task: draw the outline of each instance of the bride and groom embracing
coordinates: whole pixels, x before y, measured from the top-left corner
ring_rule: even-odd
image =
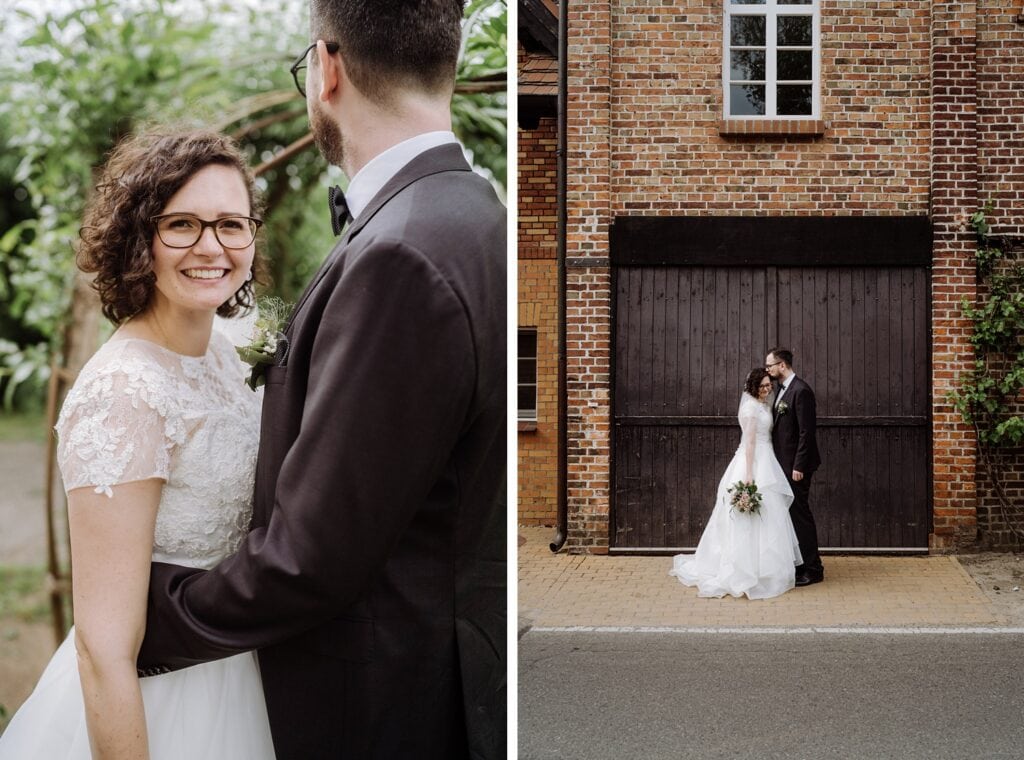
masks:
[[[58,452],[69,503],[76,624],[0,740],[1,760],[165,759],[220,760],[379,758],[494,758],[505,756],[506,596],[504,483],[506,408],[505,211],[487,182],[472,172],[451,130],[450,106],[461,33],[461,0],[396,1],[316,0],[311,3],[311,46],[292,68],[320,151],[351,178],[347,205],[331,192],[332,223],[348,228],[296,306],[264,374],[263,399],[246,387],[236,351],[213,327],[215,312],[228,317],[253,303],[253,284],[260,279],[258,198],[245,158],[230,140],[212,132],[155,130],[122,142],[110,155],[86,214],[78,254],[117,330],[82,370],[61,411]]]
[[[767,355],[765,366],[752,369],[745,382],[738,415],[742,433],[740,445],[720,481],[713,510],[694,555],[676,555],[669,573],[686,585],[697,587],[701,597],[744,596],[758,600],[777,596],[797,586],[806,586],[823,581],[824,573],[818,549],[815,522],[808,503],[811,477],[821,462],[816,440],[816,404],[813,389],[793,372],[793,352],[779,346]],[[757,509],[749,509],[750,497],[734,505],[739,495],[756,491]],[[773,379],[779,384],[773,393]]]

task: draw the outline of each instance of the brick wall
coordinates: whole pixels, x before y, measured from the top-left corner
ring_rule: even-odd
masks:
[[[824,136],[728,136],[718,133],[723,107],[721,77],[723,26],[721,2],[689,2],[619,6],[613,20],[614,69],[611,77],[612,213],[705,214],[926,214],[928,210],[929,84],[929,4],[898,1],[823,0],[821,4],[822,119],[827,126]]]
[[[961,298],[975,298],[974,238],[963,222],[987,199],[993,200],[996,234],[1024,234],[1024,32],[1017,0],[945,0],[933,3],[892,0],[821,0],[822,123],[808,126],[815,134],[739,134],[722,128],[722,6],[718,1],[615,3],[582,0],[569,6],[568,329],[569,549],[578,553],[608,550],[610,298],[608,226],[617,215],[931,215],[933,221],[932,322],[933,551],[945,551],[974,544],[979,530],[1002,533],[985,485],[976,488],[976,441],[945,397],[971,353],[970,326],[959,311]],[[1010,482],[1024,480],[1019,461]]]
[[[978,4],[977,60],[979,185],[979,197],[982,202],[992,200],[994,207],[991,217],[994,233],[1004,235],[1024,235],[1024,111],[1024,23],[1017,19],[1024,11],[1021,0],[982,0]]]
[[[569,378],[569,549],[580,553],[608,550],[609,454],[610,269],[608,265],[608,224],[617,215],[927,214],[929,208],[930,20],[928,3],[855,0],[822,0],[821,50],[823,135],[739,135],[722,133],[722,6],[717,2],[692,0],[682,3],[572,3],[569,9],[569,255],[568,334]]]
[[[977,63],[979,202],[991,201],[994,207],[989,217],[995,235],[1024,236],[1024,127],[1024,29],[1024,24],[1017,19],[1024,11],[1020,0],[980,0],[978,4]],[[981,544],[987,548],[1007,548],[1024,551],[1024,543],[1008,524],[1011,520],[1019,530],[1024,530],[1024,517],[1019,510],[1024,503],[1024,450],[1005,452],[999,463],[998,478],[1010,502],[1018,505],[1017,511],[1008,515],[1000,508],[989,473],[980,462],[977,471],[977,518]],[[1024,246],[1019,239],[1014,254],[1017,260],[1024,260]],[[1024,415],[1024,399],[1016,412]]]
[[[584,0],[568,4],[567,179],[566,346],[567,366],[567,499],[569,552],[607,552],[610,463],[610,367],[611,283],[608,238],[612,210],[611,175],[612,171],[611,88],[612,4],[606,0]]]
[[[538,390],[536,427],[518,434],[518,519],[522,525],[554,525],[557,517],[557,466],[558,462],[557,395],[557,296],[556,243],[557,221],[556,176],[556,119],[543,117],[535,130],[518,130],[518,325],[537,329],[537,368]]]
[[[929,544],[934,551],[950,550],[972,543],[976,537],[975,439],[972,429],[964,424],[946,397],[972,350],[969,342],[970,324],[961,314],[960,301],[975,298],[974,238],[963,222],[978,205],[977,80],[976,58],[977,18],[975,0],[933,3],[933,36],[932,59],[933,80],[932,173],[933,271],[932,275],[933,385],[933,533]]]

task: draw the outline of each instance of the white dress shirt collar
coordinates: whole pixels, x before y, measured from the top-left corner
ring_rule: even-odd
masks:
[[[780,383],[780,389],[776,397],[775,404],[776,408],[781,402],[783,396],[795,377],[796,377],[795,373],[791,373],[790,376]]]
[[[353,219],[357,219],[372,199],[397,172],[417,156],[429,149],[449,143],[458,143],[452,131],[434,131],[414,136],[387,149],[373,158],[351,179],[345,194],[345,199]]]

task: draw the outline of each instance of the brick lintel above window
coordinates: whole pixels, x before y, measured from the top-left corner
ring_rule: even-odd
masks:
[[[790,135],[799,136],[821,136],[827,132],[827,122],[820,119],[768,119],[762,118],[752,119],[732,118],[719,121],[719,134],[726,136]]]

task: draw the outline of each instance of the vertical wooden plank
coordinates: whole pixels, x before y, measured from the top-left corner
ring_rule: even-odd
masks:
[[[711,392],[711,404],[708,412],[715,415],[721,415],[727,413],[723,403],[724,389],[727,383],[728,375],[727,360],[729,351],[728,320],[728,305],[729,299],[727,270],[720,267],[715,269],[715,316],[713,336],[710,348],[713,358],[713,374],[709,380],[709,388]]]
[[[675,311],[676,361],[675,369],[676,379],[674,394],[670,407],[673,414],[683,414],[683,399],[689,393],[688,358],[690,342],[689,296],[690,268],[676,268],[676,307]]]
[[[841,344],[840,317],[838,307],[838,284],[839,270],[831,269],[818,274],[824,281],[824,303],[822,309],[826,325],[826,335],[823,348],[824,362],[822,363],[824,374],[821,379],[821,388],[818,403],[818,412],[820,416],[834,416],[839,414],[840,397],[841,367],[839,359]]]
[[[665,364],[664,395],[661,414],[669,415],[678,413],[679,379],[679,303],[679,269],[666,268],[665,325]]]
[[[791,304],[792,300],[790,269],[779,267],[777,271],[777,306],[779,330],[775,340],[776,345],[787,346],[792,345],[792,336],[794,328],[792,316]]]
[[[862,414],[872,416],[878,414],[878,393],[879,371],[877,357],[878,349],[877,288],[877,270],[866,270],[864,274],[865,287],[864,292],[865,327],[866,344],[862,361],[865,367],[864,374],[864,396],[865,404]]]
[[[854,368],[859,362],[853,350],[853,336],[857,328],[853,320],[852,271],[848,268],[841,268],[838,273],[838,300],[840,344],[839,349],[839,369],[838,373],[840,385],[838,413],[841,417],[853,415]]]
[[[652,440],[652,433],[655,429],[650,426],[641,426],[640,473],[640,496],[639,507],[635,527],[634,537],[631,547],[651,545],[651,521],[654,504],[653,499],[654,493],[653,458],[655,446]]]
[[[629,383],[621,380],[628,377],[629,367],[627,347],[628,341],[626,335],[628,330],[630,310],[628,302],[629,294],[629,270],[623,267],[616,270],[616,303],[615,320],[616,342],[614,347],[615,355],[615,369],[617,381],[612,391],[616,413],[622,413],[627,404],[626,393]]]
[[[676,502],[676,454],[678,450],[678,427],[662,427],[662,434],[663,438],[662,447],[663,458],[662,471],[665,503],[662,509],[662,522],[655,533],[656,546],[675,546]]]
[[[630,372],[627,377],[629,385],[627,392],[627,405],[624,413],[631,416],[639,414],[641,406],[642,380],[642,344],[641,337],[642,333],[643,289],[642,271],[638,268],[630,268],[630,296],[631,312],[627,335]]]
[[[655,267],[650,269],[653,302],[652,307],[650,372],[650,414],[655,415],[664,415],[666,371],[665,342],[666,338],[666,267]]]
[[[752,327],[750,354],[750,368],[763,364],[765,353],[772,346],[768,345],[769,317],[767,310],[767,284],[766,271],[763,267],[752,272],[751,283],[751,312],[750,323]]]
[[[717,285],[714,269],[706,266],[702,269],[703,279],[703,295],[701,352],[701,375],[699,380],[700,394],[696,404],[695,414],[709,413],[713,407],[714,391],[715,333]]]

